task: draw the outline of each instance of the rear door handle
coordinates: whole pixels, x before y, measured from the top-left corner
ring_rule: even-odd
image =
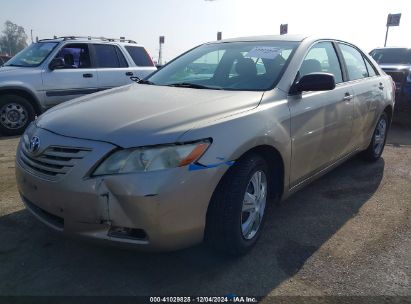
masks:
[[[384,87],[382,83],[379,83],[379,89],[382,90],[384,89]]]
[[[134,75],[133,72],[126,72],[125,75],[128,76],[133,76]]]
[[[87,74],[83,74],[83,78],[92,78],[93,76],[93,74],[89,73],[85,73]]]

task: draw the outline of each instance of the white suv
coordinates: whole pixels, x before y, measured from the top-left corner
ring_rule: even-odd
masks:
[[[53,106],[79,96],[128,84],[132,81],[132,77],[142,78],[154,72],[156,68],[145,48],[132,40],[69,36],[42,40],[29,46],[11,59],[0,68],[0,135],[14,135],[21,134],[29,123],[38,115]]]

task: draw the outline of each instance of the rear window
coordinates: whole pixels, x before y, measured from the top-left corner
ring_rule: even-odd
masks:
[[[134,62],[137,66],[153,66],[153,63],[147,52],[143,47],[129,46],[125,46],[126,49],[132,58]]]
[[[382,64],[411,64],[411,49],[401,48],[390,48],[388,49],[379,49],[373,50],[370,54],[377,63]]]

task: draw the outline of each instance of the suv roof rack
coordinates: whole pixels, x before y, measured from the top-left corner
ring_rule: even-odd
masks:
[[[98,40],[112,42],[116,41],[123,42],[132,43],[136,44],[137,42],[133,40],[127,39],[126,39],[122,37],[120,39],[114,38],[99,37],[85,36],[59,36],[61,37],[54,36],[54,38],[44,39],[38,40],[40,41],[53,40],[58,39],[62,39],[63,41],[70,40],[82,39],[93,40]]]

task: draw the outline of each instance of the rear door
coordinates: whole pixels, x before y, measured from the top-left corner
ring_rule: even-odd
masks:
[[[376,70],[372,65],[358,49],[351,45],[340,42],[338,44],[342,58],[346,66],[348,80],[354,91],[354,100],[353,133],[351,139],[351,145],[354,149],[362,146],[364,142],[367,142],[373,132],[375,123],[378,116],[379,104],[383,104],[384,96],[384,85]]]
[[[312,46],[302,63],[299,72],[299,78],[310,73],[325,72],[333,74],[336,82],[336,88],[330,91],[304,92],[297,95],[293,95],[288,98],[291,115],[292,158],[291,165],[291,185],[294,186],[331,164],[346,154],[350,152],[349,144],[351,136],[353,107],[351,86],[343,81],[343,72],[333,43],[329,41],[322,41]]]
[[[91,59],[89,45],[86,43],[70,43],[64,45],[59,51],[54,58],[61,58],[64,62],[64,68],[60,69],[51,70],[47,67],[43,70],[42,75],[43,83],[46,96],[46,106],[49,107],[57,104],[80,96],[98,91],[98,86],[96,70],[93,66],[92,57]]]
[[[130,57],[135,65],[135,66],[130,67],[132,68],[135,75],[136,76],[140,78],[143,78],[147,76],[153,72],[156,71],[156,68],[151,58],[147,52],[144,47],[130,44],[131,45],[125,45],[124,47]]]
[[[124,85],[132,83],[130,77],[134,76],[133,70],[129,66],[123,54],[120,50],[118,46],[113,44],[93,44],[93,54],[96,60],[98,79],[99,85],[101,89],[107,89]]]

